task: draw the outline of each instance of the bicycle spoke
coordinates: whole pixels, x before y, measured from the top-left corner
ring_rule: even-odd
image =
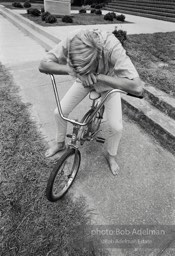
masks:
[[[53,194],[55,194],[55,195],[59,193],[59,191],[60,191],[66,188],[66,186],[68,186],[69,179],[71,178],[72,172],[74,161],[74,155],[66,159],[66,160],[62,165],[60,168],[60,170],[55,179],[53,189]]]

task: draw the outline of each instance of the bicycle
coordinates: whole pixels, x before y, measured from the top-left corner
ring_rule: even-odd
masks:
[[[103,117],[104,109],[104,104],[107,99],[111,94],[116,93],[121,93],[136,97],[137,97],[126,92],[118,89],[114,89],[107,92],[103,99],[100,99],[101,95],[94,90],[89,93],[89,97],[92,101],[91,107],[88,111],[83,117],[80,122],[77,120],[70,119],[64,116],[62,111],[58,92],[54,75],[50,75],[52,83],[57,107],[60,115],[65,121],[70,122],[73,126],[72,134],[65,135],[72,140],[68,145],[66,151],[57,162],[54,167],[50,175],[47,183],[46,192],[46,196],[49,201],[54,202],[60,199],[64,196],[71,186],[78,172],[80,165],[81,159],[81,155],[79,149],[80,144],[81,146],[87,141],[91,141],[95,139],[97,142],[104,143],[105,139],[97,136],[100,130],[100,125]]]

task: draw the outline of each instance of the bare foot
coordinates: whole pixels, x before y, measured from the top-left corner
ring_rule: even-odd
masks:
[[[118,175],[119,173],[120,168],[119,167],[115,159],[115,156],[113,156],[108,153],[106,159],[107,157],[107,159],[109,166],[110,169],[113,175]]]
[[[46,152],[45,154],[45,158],[46,156],[47,158],[55,155],[56,153],[65,149],[65,142],[61,142],[57,143],[49,148]]]

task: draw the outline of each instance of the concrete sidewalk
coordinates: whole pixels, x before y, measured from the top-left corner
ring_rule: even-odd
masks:
[[[89,207],[94,209],[94,221],[99,224],[104,225],[111,224],[115,225],[128,224],[143,224],[147,225],[160,223],[174,225],[175,223],[175,205],[174,201],[175,195],[175,159],[173,155],[162,148],[139,127],[124,116],[124,130],[118,156],[118,161],[121,168],[120,174],[116,177],[112,176],[109,170],[103,155],[104,150],[101,145],[94,143],[89,143],[81,150],[82,156],[82,161],[78,177],[70,191],[78,195],[82,195],[86,197]],[[30,111],[33,117],[37,122],[47,141],[50,142],[54,140],[55,134],[55,126],[53,114],[55,103],[49,77],[38,72],[38,68],[39,62],[44,54],[44,49],[38,44],[20,31],[0,15],[0,57],[2,64],[9,68],[14,78],[16,85],[20,87],[20,92],[23,101],[31,103]],[[72,79],[68,76],[57,77],[58,88],[61,96],[65,93],[72,83]],[[85,112],[90,102],[86,99],[71,115],[75,117],[80,116]],[[109,131],[105,122],[103,125],[103,133],[106,137]],[[118,250],[112,255],[125,255],[123,251]],[[140,254],[135,252],[128,255],[140,256]],[[146,252],[141,255],[149,255]]]
[[[141,127],[142,127],[155,137],[161,145],[169,150],[174,154],[175,150],[175,146],[174,142],[175,138],[175,118],[174,120],[175,107],[174,98],[151,86],[151,85],[145,87],[145,98],[141,101],[137,99],[125,96],[122,97],[122,101],[124,110],[129,116],[139,123]],[[0,13],[16,26],[20,28],[23,32],[31,38],[35,40],[43,47],[48,50],[52,48],[73,29],[77,30],[79,28],[84,26],[64,26],[44,27],[35,23],[24,17],[21,14],[26,12],[26,10],[11,10],[0,5]],[[123,27],[129,25],[127,29],[131,34],[136,32],[139,33],[146,33],[150,32],[150,33],[162,31],[172,31],[174,27],[174,23],[133,16],[130,15],[127,19],[133,20],[129,23],[122,23]],[[102,25],[85,26],[87,27],[100,28],[107,31],[111,31],[115,29],[115,24]],[[158,71],[162,72],[161,67]],[[72,11],[73,15],[76,11]],[[102,13],[105,13],[104,9]],[[121,24],[117,25],[121,27]]]

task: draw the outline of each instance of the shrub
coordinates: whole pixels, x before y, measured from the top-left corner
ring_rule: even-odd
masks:
[[[96,15],[102,15],[102,11],[99,9],[98,8],[95,12]]]
[[[100,9],[104,6],[101,4],[97,4],[96,6],[95,4],[95,9]]]
[[[105,3],[101,3],[100,6],[101,4],[101,8],[105,7]]]
[[[97,4],[92,4],[91,7],[93,9],[95,9],[96,5]]]
[[[115,29],[112,33],[114,34],[117,39],[118,37],[118,39],[121,43],[124,47],[124,43],[127,39],[127,32],[122,30],[119,30]]]
[[[114,20],[115,18],[116,20],[117,16],[115,12],[110,12],[110,13],[113,17]]]
[[[48,23],[54,23],[58,20],[57,19],[54,15],[50,14],[51,15],[47,15],[45,19],[45,22]]]
[[[31,7],[31,3],[28,1],[26,1],[23,5],[24,8],[30,8]]]
[[[72,5],[77,6],[82,6],[83,4],[83,0],[74,0],[72,4]],[[71,0],[71,2],[72,2],[72,1]]]
[[[71,16],[66,15],[62,18],[62,22],[69,23],[73,23],[73,20]]]
[[[27,13],[30,14],[34,8],[29,8],[28,10],[27,8]]]
[[[41,15],[42,22],[43,21],[45,21],[46,17],[50,15],[52,15],[48,12],[43,12]]]
[[[104,3],[109,2],[109,0],[96,0],[96,1],[99,5],[99,3],[102,4],[106,4]]]
[[[121,14],[122,15],[118,15],[117,14],[116,19],[123,22],[125,21],[125,15]]]
[[[93,0],[84,0],[84,5],[89,5],[93,4]]]
[[[19,2],[15,2],[11,4],[13,5],[12,6],[16,8],[23,8],[23,5]]]
[[[71,1],[72,2],[71,5],[78,6],[87,5],[98,4],[102,4],[103,3],[104,4],[110,0],[73,0],[73,2]]]
[[[86,13],[86,9],[83,8],[79,10],[79,13]]]
[[[33,16],[40,16],[40,11],[38,9],[34,8],[29,8],[27,11],[27,13]]]
[[[112,16],[110,12],[108,13],[105,15],[104,14],[104,19],[109,21],[113,21],[113,14]]]
[[[40,12],[43,13],[45,12],[44,6],[43,8],[42,6]]]
[[[95,13],[96,9],[91,9],[91,13]]]

